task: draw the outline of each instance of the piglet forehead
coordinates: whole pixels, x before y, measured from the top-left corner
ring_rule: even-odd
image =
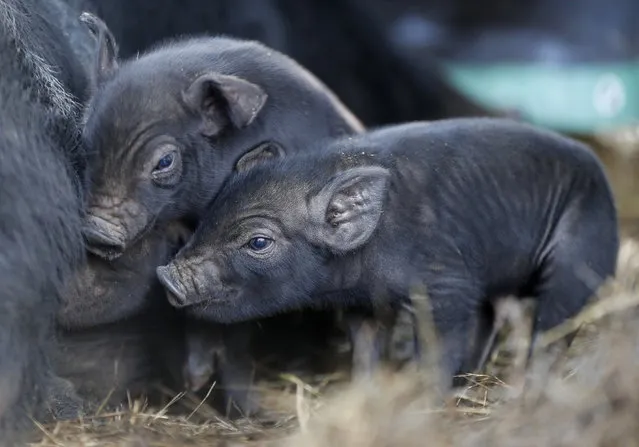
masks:
[[[162,79],[155,76],[145,82],[135,77],[122,75],[117,77],[97,92],[85,117],[85,127],[84,134],[87,141],[96,145],[112,147],[129,146],[137,135],[152,126],[165,125],[184,118],[185,112],[180,100],[180,83],[170,79]]]
[[[278,175],[274,172],[258,172],[240,176],[225,187],[213,203],[206,220],[210,234],[232,232],[243,223],[249,226],[259,226],[260,220],[266,220],[286,225],[289,221],[297,219],[306,212],[306,194],[309,189],[308,185],[297,183],[296,179]]]

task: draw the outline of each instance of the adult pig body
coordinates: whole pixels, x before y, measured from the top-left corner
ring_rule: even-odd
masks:
[[[300,154],[255,168],[237,176],[222,190],[200,227],[172,263],[157,270],[173,304],[194,315],[225,323],[252,319],[303,307],[336,306],[379,306],[381,301],[396,307],[408,300],[412,286],[424,285],[430,298],[434,320],[441,338],[446,373],[459,372],[473,355],[466,348],[475,317],[481,319],[481,308],[506,294],[537,299],[534,335],[552,327],[579,311],[606,277],[614,275],[618,243],[617,217],[613,197],[600,163],[588,148],[573,140],[523,124],[497,119],[455,119],[429,123],[415,123],[381,128],[364,135],[336,140],[322,151]]]
[[[0,446],[25,445],[27,435],[34,427],[33,420],[78,417],[83,407],[68,382],[61,379],[51,368],[50,357],[54,349],[52,323],[65,281],[82,262],[81,210],[85,161],[83,148],[78,145],[80,104],[86,99],[88,72],[84,62],[90,51],[82,45],[74,45],[82,40],[83,28],[76,18],[77,11],[60,1],[26,0],[0,0],[0,58],[2,69],[0,80],[0,238],[2,249],[0,257],[0,435]]]

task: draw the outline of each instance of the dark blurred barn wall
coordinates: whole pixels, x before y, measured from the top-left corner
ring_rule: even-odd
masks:
[[[118,40],[122,57],[132,56],[160,40],[179,35],[207,34],[225,34],[258,40],[295,58],[325,82],[367,126],[422,119],[431,119],[460,115],[481,115],[486,113],[451,89],[437,71],[431,57],[408,57],[389,43],[387,23],[380,22],[378,12],[390,7],[397,13],[411,4],[423,9],[426,3],[431,17],[446,19],[451,13],[452,4],[438,0],[426,2],[416,0],[400,2],[396,5],[385,0],[156,0],[92,0],[95,5],[94,11],[106,20]]]

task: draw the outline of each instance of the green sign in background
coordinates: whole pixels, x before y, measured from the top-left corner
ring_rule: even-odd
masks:
[[[520,112],[523,118],[535,124],[566,132],[588,134],[621,126],[633,124],[639,121],[639,60],[631,63],[589,64],[578,64],[567,66],[555,66],[540,64],[501,64],[471,65],[444,63],[444,69],[453,85],[470,97],[487,107],[497,109],[514,109]]]

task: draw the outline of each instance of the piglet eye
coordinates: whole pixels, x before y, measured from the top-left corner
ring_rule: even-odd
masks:
[[[169,168],[173,165],[175,157],[175,152],[170,152],[161,158],[158,162],[154,170],[156,171],[160,171],[165,170]]]
[[[261,252],[265,250],[270,247],[274,240],[268,238],[262,237],[253,237],[248,243],[248,247],[252,250],[257,252]]]

